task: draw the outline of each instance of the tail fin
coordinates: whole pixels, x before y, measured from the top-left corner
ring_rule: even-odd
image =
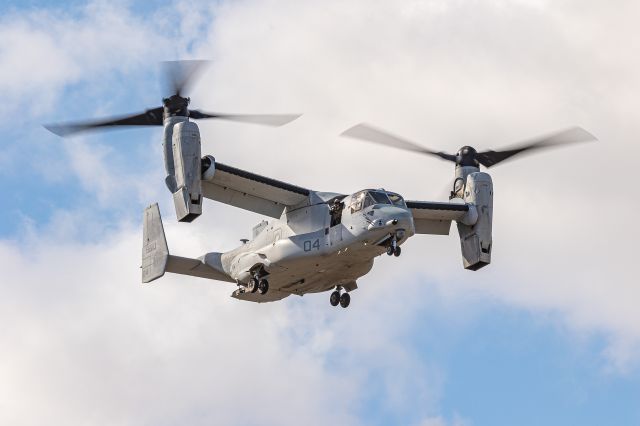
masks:
[[[142,283],[148,283],[163,276],[166,270],[169,254],[167,243],[163,227],[158,204],[156,203],[145,209],[143,219],[143,237],[142,260]]]

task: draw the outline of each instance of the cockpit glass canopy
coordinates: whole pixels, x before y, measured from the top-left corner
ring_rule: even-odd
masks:
[[[391,203],[385,192],[377,191],[369,191],[369,195],[372,197],[375,202],[374,204],[391,204]]]
[[[391,201],[393,205],[400,207],[406,207],[404,200],[400,195],[395,193],[387,192],[387,195]]]
[[[377,205],[384,204],[405,207],[404,201],[400,195],[393,193],[386,192],[382,190],[365,190],[353,195],[351,201],[351,211],[355,212],[373,205]]]

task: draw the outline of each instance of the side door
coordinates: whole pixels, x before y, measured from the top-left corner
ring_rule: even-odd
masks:
[[[342,244],[343,240],[345,236],[343,235],[346,231],[346,226],[352,226],[354,214],[362,209],[364,200],[366,193],[365,191],[361,191],[343,200],[344,204],[340,223],[330,228],[329,242],[331,246]]]
[[[330,246],[333,246],[342,242],[343,238],[343,231],[344,225],[341,223],[329,228],[329,242]]]

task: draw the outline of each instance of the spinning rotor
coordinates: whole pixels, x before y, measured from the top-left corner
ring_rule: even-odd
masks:
[[[342,135],[370,142],[437,157],[447,161],[453,162],[458,166],[479,168],[480,165],[489,168],[515,156],[530,151],[559,146],[579,142],[592,141],[597,139],[591,134],[580,127],[574,127],[558,132],[533,139],[514,146],[499,150],[489,150],[478,152],[474,147],[468,146],[461,147],[456,154],[451,154],[440,151],[435,151],[367,124],[361,123],[343,132]]]
[[[163,99],[163,106],[149,109],[141,113],[109,118],[101,120],[59,124],[50,124],[44,126],[53,133],[60,136],[68,136],[79,132],[123,126],[162,126],[166,117],[181,116],[193,119],[220,119],[232,121],[243,122],[274,126],[280,126],[288,123],[298,118],[301,114],[234,114],[211,112],[206,112],[196,109],[189,109],[190,98],[183,95],[208,61],[170,61],[164,63],[164,71],[167,90],[171,95]]]

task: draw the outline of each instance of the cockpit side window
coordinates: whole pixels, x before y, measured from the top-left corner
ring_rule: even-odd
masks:
[[[357,193],[352,196],[351,201],[350,208],[352,213],[356,212],[362,209],[364,200],[366,194],[365,191],[360,191],[362,192]]]

